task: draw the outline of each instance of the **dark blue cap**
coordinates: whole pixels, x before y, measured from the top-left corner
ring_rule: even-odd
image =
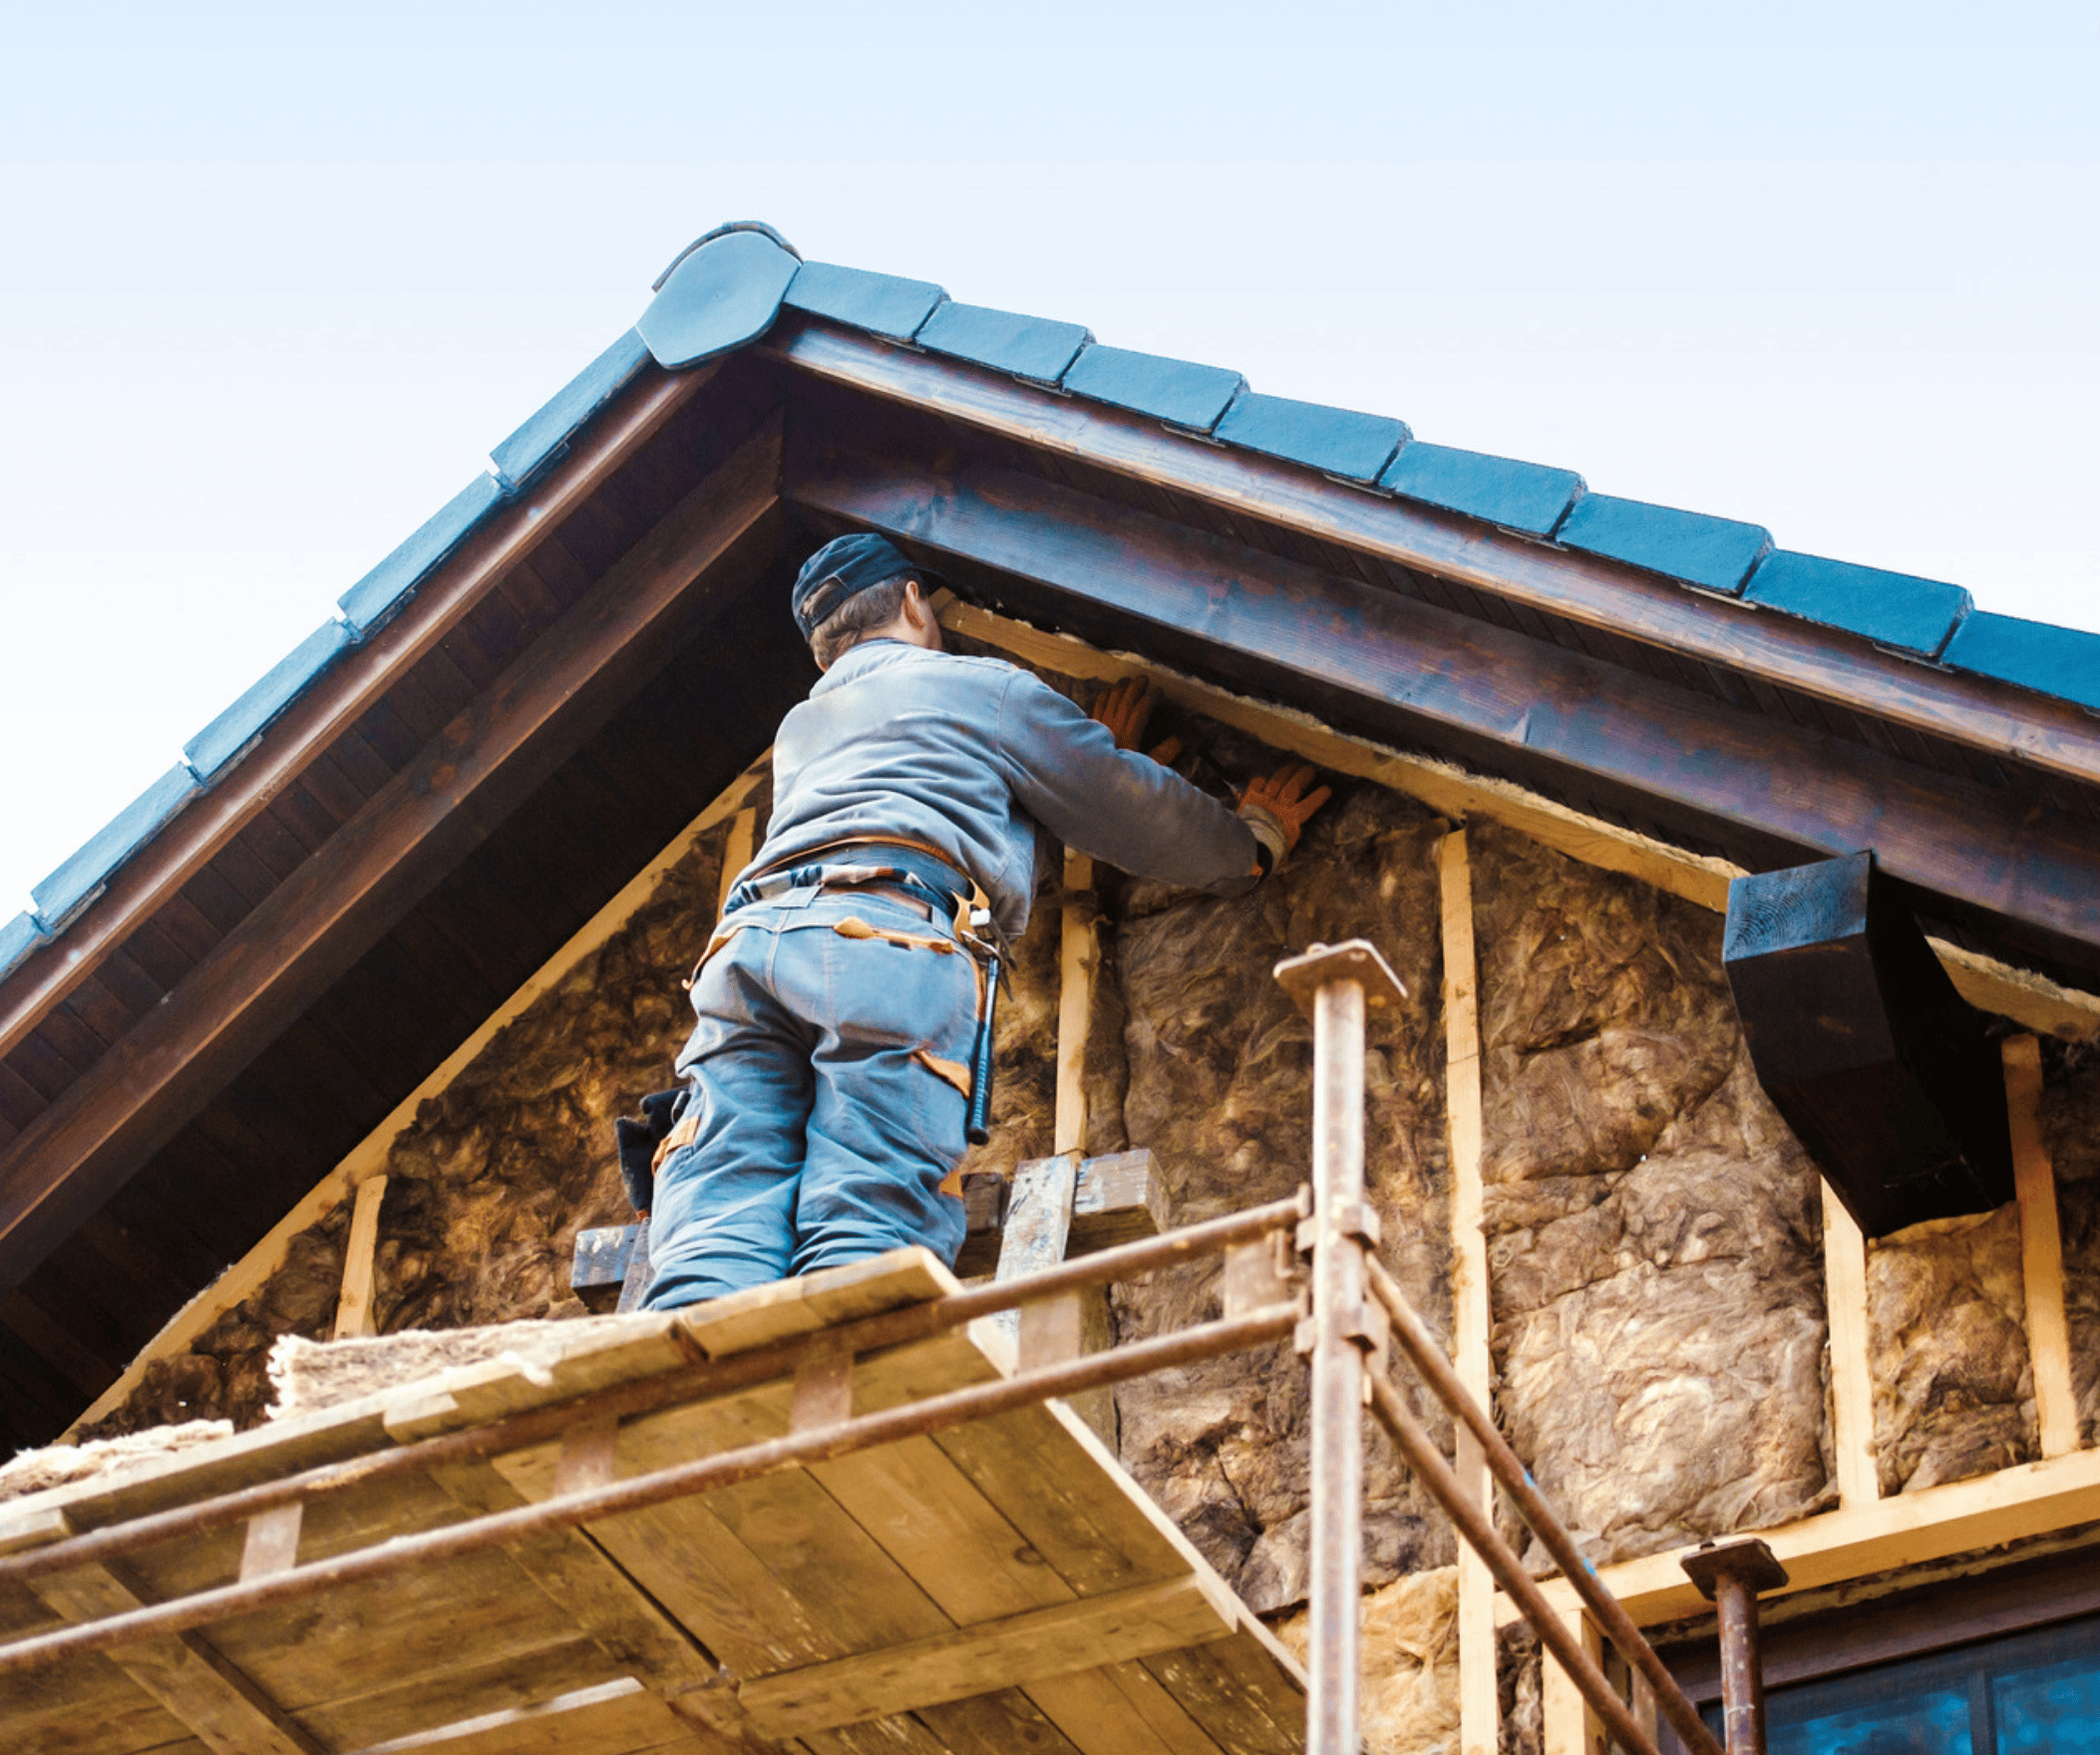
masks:
[[[934,577],[885,538],[873,532],[855,532],[829,541],[808,559],[796,577],[791,599],[796,622],[806,638],[849,599],[870,588],[904,576],[926,581]]]

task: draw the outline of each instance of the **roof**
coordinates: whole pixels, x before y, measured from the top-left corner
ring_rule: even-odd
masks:
[[[1682,586],[1852,634],[1925,664],[2011,684],[2100,713],[2100,635],[1976,609],[1968,591],[1955,584],[1777,547],[1771,531],[1751,522],[1593,493],[1575,471],[1422,442],[1398,419],[1256,393],[1236,371],[1099,344],[1083,325],[959,303],[933,283],[801,258],[769,227],[743,221],[705,234],[672,262],[640,320],[491,452],[491,465],[341,597],[337,616],[318,628],[183,746],[183,759],[34,886],[35,909],[0,925],[0,977],[58,935],[117,868],[230,767],[297,695],[384,621],[473,530],[513,501],[646,362],[684,370],[763,337],[784,309],[1001,372],[1040,390],[1138,413],[1225,448],[1292,463],[1374,494],[1441,510],[1556,545],[1623,562]]]
[[[0,1397],[59,1430],[194,1290],[267,1231],[759,754],[815,672],[783,606],[797,559],[842,529],[880,529],[985,608],[1321,720],[1343,736],[1459,767],[1636,836],[1759,872],[1870,846],[1941,938],[2082,987],[2100,986],[2100,637],[1977,611],[1959,586],[1783,549],[1759,524],[1592,494],[1576,472],[1418,441],[1402,420],[1257,393],[1234,371],[1103,345],[1082,325],[961,304],[932,283],[801,259],[769,228],[746,222],[709,233],[673,261],[636,323],[492,452],[491,464],[340,599],[339,610],[185,745],[181,761],[35,887],[35,909],[0,926]]]

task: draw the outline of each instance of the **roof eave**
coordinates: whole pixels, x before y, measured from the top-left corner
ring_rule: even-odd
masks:
[[[1582,552],[1327,478],[1306,468],[1223,447],[1154,420],[1080,398],[1047,394],[1038,385],[790,312],[760,347],[803,372],[1034,447],[1204,499],[1320,540],[1329,541],[1487,593],[1506,603],[1713,665],[1993,756],[2006,757],[2086,787],[2100,787],[2100,717],[2074,703],[1887,649],[1857,635]]]

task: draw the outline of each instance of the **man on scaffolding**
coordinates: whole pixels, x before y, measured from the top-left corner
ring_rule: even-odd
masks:
[[[648,1307],[668,1308],[918,1242],[952,1263],[965,1233],[958,1164],[987,1094],[997,946],[1025,930],[1035,881],[1039,830],[1118,869],[1226,896],[1251,888],[1294,847],[1303,825],[1330,795],[1301,764],[1249,782],[1231,809],[1175,774],[1169,745],[1147,757],[1134,751],[1155,698],[1136,678],[1107,690],[1091,718],[1032,674],[1000,659],[946,653],[923,570],[881,536],[856,532],[820,547],[795,579],[791,607],[824,675],[778,730],[771,825],[688,985],[698,1021],[676,1063],[686,1089],[654,1163]]]

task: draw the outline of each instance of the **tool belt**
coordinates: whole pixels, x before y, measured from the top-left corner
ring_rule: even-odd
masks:
[[[931,918],[947,920],[956,942],[978,966],[977,1028],[968,1070],[966,1137],[973,1145],[988,1141],[995,1014],[1002,973],[1003,951],[986,892],[937,851],[923,844],[900,838],[871,836],[841,840],[790,858],[739,880],[725,900],[722,919],[684,985],[689,991],[708,959],[736,934],[735,913],[744,907],[799,888],[890,890],[928,905]]]
[[[949,919],[961,934],[976,937],[975,926],[989,921],[989,903],[984,891],[938,854],[917,844],[883,838],[867,838],[831,844],[746,878],[733,888],[725,902],[724,919],[742,907],[801,887],[882,887],[898,889],[933,905],[937,916]]]

